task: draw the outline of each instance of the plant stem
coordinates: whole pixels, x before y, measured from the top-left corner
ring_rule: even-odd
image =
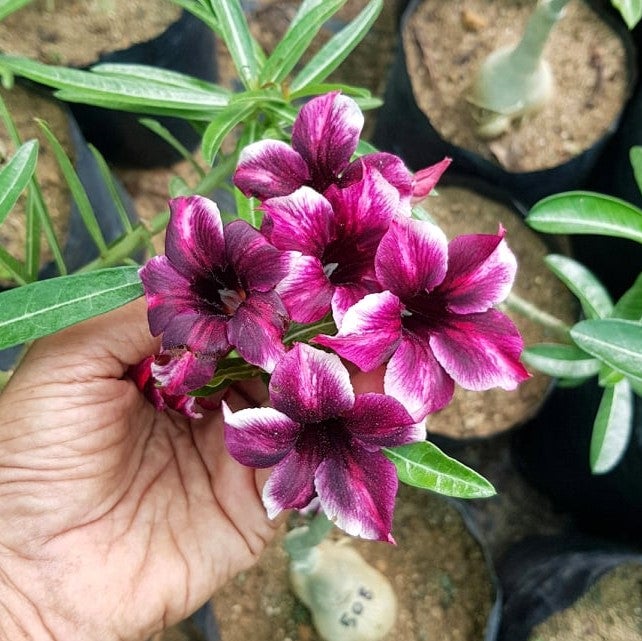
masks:
[[[328,518],[322,510],[319,510],[314,517],[308,526],[300,527],[290,531],[286,536],[283,544],[286,551],[295,562],[303,562],[311,556],[315,547],[319,545],[323,539],[327,536],[333,527],[333,523]]]
[[[571,327],[561,320],[556,317],[541,310],[531,303],[512,292],[511,292],[504,302],[504,306],[508,309],[517,313],[535,322],[549,331],[552,336],[566,343],[573,343],[570,334]]]

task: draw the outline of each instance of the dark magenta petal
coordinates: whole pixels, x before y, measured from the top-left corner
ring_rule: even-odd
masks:
[[[272,291],[267,293],[255,292],[251,293],[245,301],[228,321],[227,328],[227,333],[229,341],[246,361],[269,372],[273,370],[276,363],[286,351],[282,341],[289,318],[284,306],[276,292]]]
[[[350,308],[344,316],[339,328],[339,332],[334,336],[320,335],[314,338],[313,342],[334,350],[342,357],[354,363],[363,371],[370,371],[386,362],[394,352],[401,338],[401,319],[402,307],[398,298],[389,292],[378,293],[367,296]]]
[[[451,311],[462,314],[481,312],[504,300],[512,288],[517,268],[516,258],[503,239],[505,233],[501,229],[498,235],[465,235],[454,238],[449,245],[449,260],[448,273],[438,289],[448,301],[448,306]]]
[[[271,467],[283,459],[292,449],[300,432],[300,426],[285,415],[270,407],[250,408],[232,412],[223,400],[222,406],[225,428],[225,441],[230,454],[240,463],[249,467],[260,468]]]
[[[243,220],[235,220],[227,225],[224,230],[227,249],[227,260],[242,285],[249,290],[256,290],[264,292],[274,288],[279,281],[286,275],[290,261],[290,256],[271,245],[263,234]]]
[[[345,427],[355,437],[365,444],[367,449],[377,449],[381,447],[393,447],[426,439],[426,432],[424,426],[415,422],[406,409],[397,399],[387,395],[375,393],[356,394],[354,407],[344,415]]]
[[[358,446],[354,446],[349,449],[334,449],[318,468],[316,476],[316,488],[322,508],[327,516],[341,529],[353,536],[394,543],[391,531],[394,506],[398,483],[395,466],[380,452],[372,452]]]
[[[375,152],[377,153],[367,154],[350,163],[344,172],[339,183],[341,187],[347,186],[361,179],[365,171],[375,170],[383,176],[399,193],[402,200],[409,200],[412,193],[412,176],[401,159],[396,155],[385,152]]]
[[[428,335],[423,336],[404,332],[399,346],[387,365],[384,381],[384,392],[400,401],[416,421],[422,420],[425,416],[446,406],[452,398],[454,391],[454,382],[436,359],[430,347]]]
[[[319,260],[315,257],[302,255],[297,257],[292,261],[289,274],[279,284],[276,289],[283,301],[292,320],[299,323],[312,323],[320,320],[330,312],[333,288]]]
[[[198,302],[191,291],[189,280],[178,272],[166,256],[154,256],[139,271],[140,277],[144,287],[148,310],[148,318],[151,333],[156,336],[162,333],[174,318],[178,314],[191,311],[198,307]]]
[[[168,259],[180,273],[189,278],[197,274],[206,274],[212,266],[220,266],[225,258],[225,248],[222,223],[218,207],[209,199],[199,196],[173,198],[170,202],[170,220],[166,231],[165,252]]]
[[[499,311],[493,309],[483,313],[466,315],[454,315],[431,336],[430,344],[435,355],[442,366],[457,383],[467,389],[479,391],[497,387],[509,390],[515,389],[520,382],[528,378],[529,374],[520,361],[523,345],[523,341],[516,327],[508,317]]]
[[[354,393],[347,370],[336,354],[330,354],[298,342],[278,363],[271,377],[269,388],[271,403],[278,409],[299,423],[317,423],[341,414],[351,408],[354,403]]]
[[[378,248],[375,263],[376,273],[382,286],[390,290],[404,302],[423,291],[432,289],[444,280],[447,270],[447,239],[442,230],[430,222],[404,218],[396,218],[391,223]]]
[[[314,483],[315,473],[322,460],[320,450],[314,447],[304,447],[291,450],[284,459],[275,466],[263,490],[263,502],[269,518],[274,518],[282,511],[288,509],[302,509],[309,505],[315,495],[315,488]]]
[[[195,354],[188,350],[177,350],[163,353],[156,358],[152,368],[153,376],[167,394],[174,396],[183,395],[195,390],[207,384],[211,379],[216,369],[217,359],[211,356]]]
[[[307,165],[300,155],[284,142],[273,140],[262,140],[246,146],[241,152],[238,165],[233,180],[235,185],[248,197],[255,196],[262,201],[275,196],[283,196],[291,193],[309,181],[310,175]]]
[[[452,162],[451,158],[447,157],[435,164],[420,170],[415,173],[412,180],[412,201],[416,202],[420,201],[429,196],[443,174]]]
[[[279,198],[272,198],[263,203],[262,209],[265,213],[262,225],[262,231],[276,247],[285,250],[294,250],[320,258],[335,232],[334,223],[334,213],[330,204],[325,197],[309,187],[303,187],[290,195]]]
[[[293,126],[292,133],[292,146],[301,156],[308,166],[311,177],[311,186],[322,193],[337,178],[348,165],[357,147],[364,120],[363,114],[354,100],[337,92],[333,92],[312,99],[302,107]]]
[[[226,326],[227,321],[226,317],[196,312],[184,312],[173,317],[163,332],[162,341],[163,349],[171,349],[179,347],[186,347],[192,351],[197,353],[221,356],[230,351],[230,344],[227,337]]]

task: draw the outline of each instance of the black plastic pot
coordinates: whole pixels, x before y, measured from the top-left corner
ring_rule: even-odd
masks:
[[[69,105],[87,141],[95,145],[110,162],[125,166],[150,167],[169,166],[182,157],[167,142],[138,122],[144,115],[79,104]],[[123,63],[148,65],[188,74],[203,80],[215,82],[218,78],[214,35],[210,28],[190,13],[184,10],[179,20],[160,35],[152,40],[134,45],[126,49],[102,54],[96,63]],[[178,118],[153,116],[171,132],[184,146],[193,151],[200,143],[201,135],[189,122]]]
[[[624,540],[638,540],[642,533],[642,405],[639,397],[634,397],[633,431],[627,448],[621,461],[609,473],[596,475],[590,471],[589,456],[591,432],[600,397],[600,391],[594,380],[575,388],[556,388],[545,406],[533,420],[513,435],[512,450],[516,466],[528,481],[549,497],[557,508],[573,514],[582,528],[593,533]]]
[[[399,35],[394,63],[390,72],[382,106],[378,113],[373,140],[374,145],[381,149],[400,155],[412,170],[416,170],[435,163],[447,156],[453,158],[453,168],[461,173],[480,177],[506,191],[529,207],[545,196],[563,191],[584,187],[606,143],[616,130],[620,119],[612,123],[610,130],[590,148],[564,163],[552,168],[526,172],[511,172],[471,151],[454,145],[440,136],[426,115],[419,107],[415,99],[402,43]],[[631,89],[636,75],[634,49],[630,35],[621,21],[614,21],[610,15],[604,15],[604,19],[609,21],[621,36],[627,49],[631,79]],[[401,21],[400,34],[417,8],[423,0],[412,0],[404,10]]]
[[[68,118],[70,138],[73,147],[74,167],[86,192],[107,243],[116,240],[124,231],[120,216],[102,176],[98,165],[73,117],[69,113]],[[70,195],[70,213],[67,240],[63,248],[63,257],[70,273],[90,262],[98,256],[98,251],[83,222],[77,206]],[[16,347],[0,351],[0,370],[6,370],[12,367],[23,346]],[[131,220],[137,221],[134,204],[130,197],[114,178],[121,199]],[[50,278],[59,275],[54,262],[44,265],[39,275],[39,279]],[[142,250],[134,259],[142,260],[143,256]]]
[[[616,546],[600,540],[577,537],[534,537],[523,540],[512,547],[498,565],[498,575],[505,595],[498,641],[527,641],[535,627],[548,619],[554,614],[572,605],[605,573],[625,563],[642,563],[642,553],[639,549]]]

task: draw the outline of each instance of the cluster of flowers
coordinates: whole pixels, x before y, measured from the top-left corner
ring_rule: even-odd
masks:
[[[316,497],[329,518],[351,535],[390,541],[397,480],[395,467],[380,450],[425,439],[424,418],[450,403],[456,382],[467,389],[513,388],[528,375],[519,360],[523,341],[510,319],[492,307],[506,297],[514,279],[517,262],[505,242],[503,228],[495,235],[464,235],[449,241],[435,224],[411,218],[412,203],[428,194],[448,165],[448,159],[413,176],[397,156],[376,152],[353,160],[364,118],[355,101],[337,92],[308,101],[293,124],[291,143],[264,139],[243,149],[233,182],[245,195],[258,198],[263,217],[260,230],[239,219],[224,225],[216,204],[199,196],[172,199],[165,255],[154,257],[141,268],[151,332],[162,337],[162,354],[135,369],[134,377],[158,408],[170,407],[196,417],[195,399],[187,394],[211,381],[220,361],[234,350],[246,361],[270,374],[270,406],[233,412],[223,403],[227,448],[238,461],[251,467],[274,467],[262,497],[270,518],[287,508],[305,508]],[[317,335],[307,342],[288,342],[287,332],[291,322],[311,326],[331,317],[337,333]],[[345,361],[370,374],[377,391],[356,392]]]

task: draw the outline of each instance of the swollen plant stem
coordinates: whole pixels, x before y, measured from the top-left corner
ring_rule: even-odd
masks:
[[[285,538],[283,545],[286,551],[294,562],[304,562],[314,556],[314,548],[322,542],[333,528],[333,524],[323,511],[319,510],[307,527],[301,527],[290,531]]]
[[[554,337],[566,343],[573,343],[570,334],[571,327],[561,320],[556,317],[541,310],[531,303],[511,292],[502,305],[508,309],[515,312],[545,328]]]

